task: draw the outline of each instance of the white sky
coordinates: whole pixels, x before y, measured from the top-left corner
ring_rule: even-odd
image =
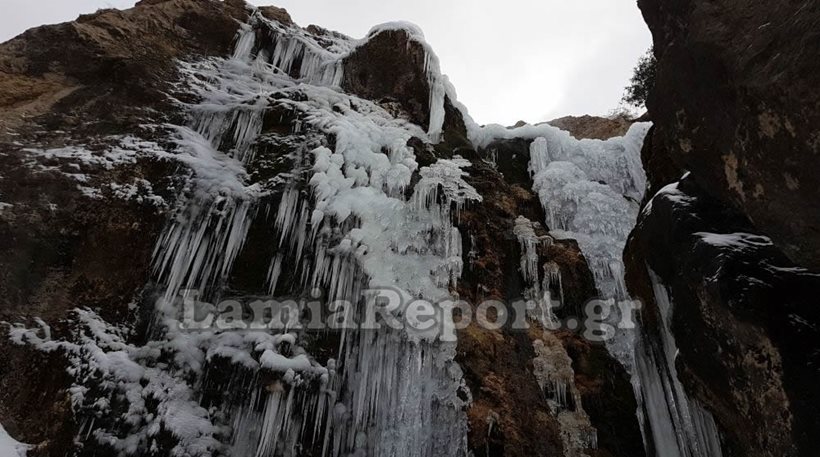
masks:
[[[604,115],[617,106],[637,60],[651,45],[651,36],[642,19],[635,0],[266,0],[254,0],[255,4],[273,4],[286,8],[299,25],[317,24],[358,38],[363,37],[373,25],[394,20],[407,20],[419,25],[441,60],[441,66],[457,89],[460,101],[464,103],[477,122],[509,124],[522,120],[534,123],[566,115]],[[0,0],[0,41],[4,41],[33,26],[72,20],[79,14],[105,7],[131,7],[135,0]]]

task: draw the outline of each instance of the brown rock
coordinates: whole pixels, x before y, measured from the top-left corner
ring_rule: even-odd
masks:
[[[179,114],[166,95],[177,79],[175,59],[228,53],[240,20],[246,17],[244,2],[225,3],[206,0],[141,1],[137,7],[126,11],[103,10],[69,23],[38,27],[0,45],[0,167],[3,171],[0,187],[3,202],[14,206],[0,213],[0,320],[34,325],[30,318],[40,317],[51,325],[54,337],[65,336],[68,329],[61,323],[75,307],[89,307],[114,324],[129,317],[129,306],[149,280],[152,248],[165,219],[158,208],[105,195],[100,200],[83,197],[75,182],[64,175],[36,170],[30,164],[32,157],[19,146],[53,148],[80,141],[94,154],[108,146],[108,135],[137,134],[142,123],[160,123]],[[70,383],[59,353],[43,354],[30,347],[10,344],[5,325],[0,330],[0,416],[4,426],[19,440],[37,445],[28,455],[64,455],[73,445],[78,425],[74,423],[66,389]],[[144,178],[153,183],[155,193],[172,200],[176,192],[168,178],[175,174],[175,165],[154,161],[140,161],[135,165],[111,170],[83,167],[83,171],[94,184]]]
[[[552,125],[568,132],[573,136],[579,139],[588,138],[605,140],[611,138],[625,135],[634,121],[622,116],[611,118],[598,117],[585,115],[580,117],[570,116],[560,118],[547,122]]]
[[[592,426],[598,430],[599,449],[585,449],[585,454],[597,456],[641,456],[644,452],[635,410],[636,405],[628,375],[603,346],[589,343],[576,333],[565,331],[547,335],[537,325],[526,331],[504,328],[493,332],[473,325],[459,333],[457,358],[473,396],[473,403],[468,411],[470,449],[478,456],[576,455],[577,449],[565,449],[564,432],[583,433],[578,423],[569,427],[550,412],[545,393],[537,385],[533,364],[535,340],[548,338],[560,340],[575,372],[575,383]],[[458,293],[462,299],[475,304],[488,299],[496,299],[511,303],[522,298],[525,285],[520,271],[521,247],[513,233],[514,221],[520,215],[534,221],[545,221],[545,215],[539,199],[531,190],[532,183],[526,170],[530,142],[511,140],[493,143],[484,151],[468,153],[464,156],[488,157],[490,149],[496,151],[497,169],[478,157],[473,162],[468,180],[484,198],[483,202],[470,204],[460,213],[460,229],[465,241],[465,271],[459,283]],[[558,241],[539,248],[541,265],[551,262],[558,265],[562,274],[564,308],[557,311],[564,317],[576,316],[586,302],[597,295],[594,280],[585,259],[575,241]],[[559,296],[562,291],[552,290],[554,296]],[[540,236],[547,234],[542,224]]]
[[[110,9],[83,16],[74,22],[38,27],[0,45],[0,115],[0,127],[13,128],[24,125],[23,118],[48,115],[50,127],[64,129],[80,125],[85,129],[110,129],[138,122],[148,107],[169,112],[173,110],[165,95],[175,77],[175,59],[198,55],[227,54],[240,21],[248,16],[243,7],[207,0],[170,0],[161,2],[142,2],[135,8],[124,11]]]
[[[276,21],[288,26],[295,25],[291,17],[286,9],[273,6],[263,6],[258,8],[262,15],[268,19]]]

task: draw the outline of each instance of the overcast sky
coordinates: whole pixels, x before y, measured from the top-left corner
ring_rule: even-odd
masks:
[[[651,44],[651,38],[634,0],[272,0],[256,0],[256,4],[273,4],[286,8],[299,25],[316,24],[360,38],[375,24],[397,20],[407,20],[419,25],[440,58],[442,68],[456,87],[460,99],[479,123],[512,124],[521,119],[533,123],[567,115],[593,114],[604,115],[617,106],[637,59]],[[33,26],[72,20],[79,14],[106,7],[126,8],[134,5],[135,0],[1,0],[0,41],[4,41]]]

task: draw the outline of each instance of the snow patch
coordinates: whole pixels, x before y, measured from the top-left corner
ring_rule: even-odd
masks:
[[[25,457],[29,449],[33,447],[33,446],[21,443],[15,440],[9,435],[0,423],[0,456],[7,457]]]

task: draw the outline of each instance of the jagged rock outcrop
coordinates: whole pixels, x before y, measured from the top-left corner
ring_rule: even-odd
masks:
[[[378,100],[384,103],[395,103],[405,110],[418,125],[427,126],[430,121],[430,88],[426,73],[426,51],[419,42],[411,40],[408,31],[399,29],[392,30],[388,29],[376,35],[364,45],[355,49],[353,53],[345,59],[343,86],[351,92],[368,99]]]
[[[648,103],[654,126],[642,152],[650,190],[625,252],[629,292],[645,304],[642,317],[645,339],[657,342],[668,325],[679,349],[674,365],[687,392],[713,414],[720,432],[724,456],[813,456],[818,446],[818,326],[820,322],[814,290],[818,286],[820,207],[812,182],[820,169],[818,135],[818,64],[820,15],[810,2],[771,4],[743,0],[727,2],[640,0],[639,4],[653,33],[658,68],[655,86]],[[660,308],[658,287],[668,294],[670,310]]]
[[[714,2],[702,0],[673,1],[661,0],[639,0],[639,5],[653,34],[655,55],[657,59],[657,79],[648,104],[655,127],[653,147],[672,158],[681,168],[691,171],[696,182],[710,194],[738,208],[792,260],[807,267],[820,268],[820,202],[813,184],[820,173],[820,163],[817,159],[820,143],[817,127],[820,123],[820,64],[816,57],[820,52],[820,12],[811,0],[773,4],[749,0]]]

